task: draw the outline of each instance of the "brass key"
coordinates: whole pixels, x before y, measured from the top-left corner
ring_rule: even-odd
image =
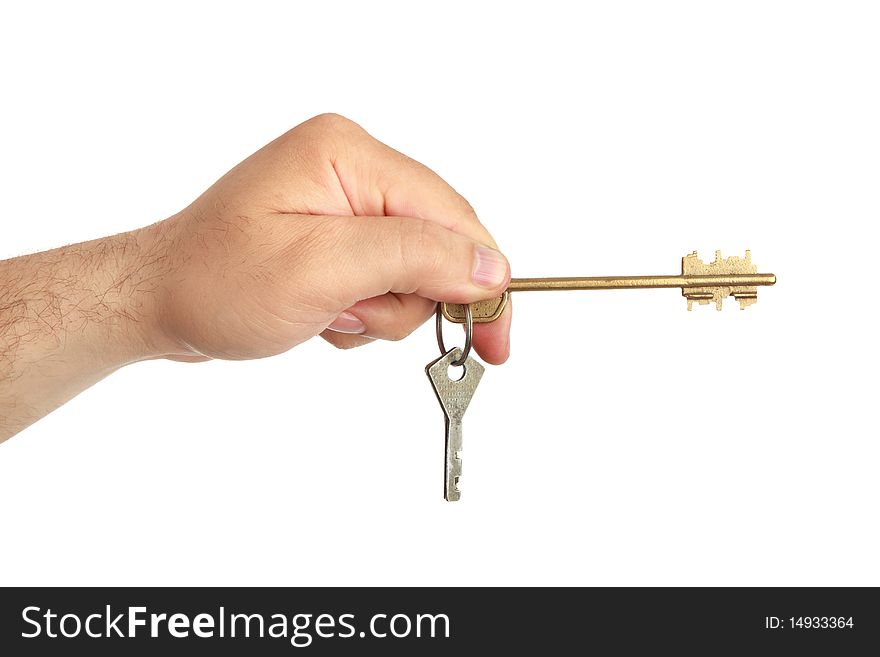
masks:
[[[699,259],[696,251],[682,258],[682,271],[681,275],[655,276],[593,277],[563,278],[512,278],[507,291],[500,297],[470,304],[474,323],[488,323],[498,318],[506,306],[511,292],[542,290],[572,290],[680,288],[690,311],[695,300],[702,306],[714,300],[717,310],[721,310],[723,299],[732,296],[739,302],[741,310],[757,302],[757,287],[775,285],[776,275],[767,273],[757,273],[757,267],[752,263],[750,251],[746,249],[744,258],[736,256],[721,258],[721,251],[716,251],[715,260],[707,265]],[[441,311],[448,321],[458,323],[465,323],[465,306],[461,304],[441,303]]]

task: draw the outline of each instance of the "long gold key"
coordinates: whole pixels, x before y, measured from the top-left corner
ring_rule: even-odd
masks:
[[[680,275],[650,276],[543,278],[512,278],[507,291],[500,297],[470,304],[473,323],[490,323],[500,316],[508,302],[510,293],[518,291],[555,290],[602,290],[672,288],[680,288],[690,311],[694,302],[704,305],[714,301],[717,310],[722,310],[722,300],[732,295],[743,309],[757,301],[757,287],[774,285],[777,279],[774,274],[757,272],[757,267],[752,263],[750,251],[746,249],[744,258],[736,256],[721,258],[721,251],[716,251],[714,261],[707,264],[701,261],[696,251],[682,258],[682,270]],[[466,319],[466,306],[461,304],[441,303],[441,310],[447,320],[457,323],[464,323]]]

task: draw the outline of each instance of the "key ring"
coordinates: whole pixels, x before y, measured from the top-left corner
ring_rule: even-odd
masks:
[[[461,356],[450,364],[453,366],[462,366],[468,358],[472,343],[473,327],[473,319],[470,304],[464,304],[465,310],[465,330],[466,334],[465,343]],[[442,321],[443,317],[441,304],[438,303],[436,314],[436,333],[438,345],[442,356],[446,355],[447,351],[444,344],[442,329]]]

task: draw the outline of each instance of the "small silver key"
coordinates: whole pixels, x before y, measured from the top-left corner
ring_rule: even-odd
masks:
[[[444,496],[447,501],[457,501],[461,498],[458,483],[462,470],[462,466],[460,453],[462,449],[462,419],[484,371],[484,367],[473,358],[467,357],[462,365],[450,368],[452,363],[459,360],[463,351],[457,347],[450,350],[438,359],[428,364],[426,372],[443,409],[446,421],[444,491]],[[454,377],[461,374],[460,379],[450,378],[449,373],[451,368]]]

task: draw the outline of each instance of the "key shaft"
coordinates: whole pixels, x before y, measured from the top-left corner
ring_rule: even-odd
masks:
[[[757,301],[757,287],[776,284],[776,276],[771,273],[758,273],[748,249],[743,257],[733,256],[722,259],[720,251],[716,251],[715,260],[710,263],[703,263],[695,252],[682,258],[682,273],[677,275],[561,277],[549,278],[515,278],[511,280],[508,288],[501,297],[477,302],[470,304],[473,323],[484,323],[493,321],[499,317],[508,303],[510,293],[521,291],[582,290],[606,290],[680,288],[687,302],[688,311],[692,308],[693,303],[706,304],[714,302],[719,311],[724,298],[734,297],[743,309]],[[441,303],[442,314],[451,322],[462,323],[465,317],[465,308],[462,304]]]
[[[636,276],[569,277],[547,278],[512,278],[507,292],[532,291],[567,290],[630,289],[712,287],[766,286],[775,284],[776,280],[775,274],[702,275]]]

